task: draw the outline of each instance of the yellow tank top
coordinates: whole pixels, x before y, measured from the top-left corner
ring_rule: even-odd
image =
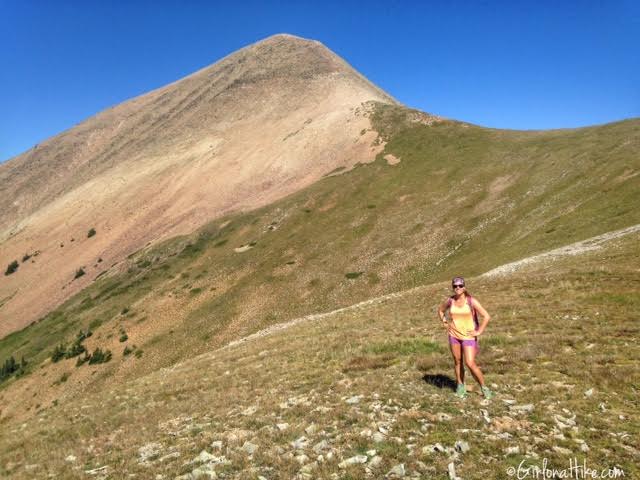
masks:
[[[469,330],[474,330],[475,328],[472,311],[466,300],[464,305],[460,307],[456,306],[454,301],[451,303],[449,312],[453,326],[451,333],[451,335],[460,340],[471,340],[476,338],[465,334]]]

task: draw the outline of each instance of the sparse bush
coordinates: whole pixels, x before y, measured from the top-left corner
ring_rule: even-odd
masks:
[[[5,276],[11,275],[12,274],[18,269],[19,265],[17,260],[15,260],[9,264],[5,272]]]
[[[2,365],[0,368],[0,382],[2,382],[10,377],[15,374],[16,377],[20,376],[25,373],[27,363],[23,356],[20,363],[17,363],[13,356],[10,356]]]
[[[59,385],[62,383],[66,382],[70,375],[68,372],[64,372],[59,379],[54,382],[53,385]]]
[[[82,345],[81,340],[76,340],[66,352],[64,356],[66,358],[72,358],[81,355],[81,354],[86,352],[86,348]]]
[[[126,332],[122,332],[120,337],[119,340],[122,343],[127,341],[128,339],[128,334],[127,336]]]
[[[87,238],[90,238],[96,235],[96,230],[93,228],[92,228],[88,231],[87,236]]]
[[[24,263],[30,259],[33,256],[29,254],[25,254],[22,258],[22,263]]]
[[[103,351],[98,347],[91,355],[88,362],[90,365],[97,364],[105,363],[111,360],[112,354],[110,350]]]
[[[84,357],[78,357],[76,363],[76,367],[79,367],[90,360],[91,356],[88,352],[85,351],[85,353]]]
[[[60,344],[55,347],[53,353],[52,351],[51,359],[53,363],[56,363],[64,358],[65,358],[66,353],[66,349],[64,345]]]
[[[345,274],[345,277],[348,279],[355,279],[362,275],[365,272],[349,272]]]
[[[74,280],[79,278],[83,276],[86,273],[82,267],[76,271],[74,278]]]
[[[128,307],[126,307],[122,309],[121,314],[121,315],[125,315],[130,311]]]
[[[134,349],[126,345],[123,351],[123,356],[127,356],[134,352]]]
[[[76,341],[83,341],[83,340],[92,336],[92,332],[91,329],[87,329],[87,331],[86,332],[82,330],[79,331],[76,338]]]

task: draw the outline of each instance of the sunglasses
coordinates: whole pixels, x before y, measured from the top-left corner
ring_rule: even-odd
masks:
[[[453,287],[452,288],[463,288],[466,286],[464,285],[459,284],[455,284],[451,286]]]

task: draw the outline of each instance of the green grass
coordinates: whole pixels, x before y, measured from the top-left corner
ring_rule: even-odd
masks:
[[[634,441],[640,424],[636,404],[639,347],[632,341],[634,303],[617,301],[633,294],[640,279],[637,263],[628,260],[640,257],[638,234],[609,243],[601,251],[539,263],[508,276],[466,279],[493,318],[482,340],[478,360],[489,384],[496,384],[497,399],[484,404],[476,388],[463,403],[454,398],[452,391],[425,381],[425,376],[453,376],[452,365],[444,333],[435,318],[434,307],[449,292],[444,283],[428,285],[384,302],[346,311],[183,362],[177,368],[163,370],[54,404],[41,405],[35,415],[37,398],[29,401],[31,418],[4,420],[2,427],[13,434],[0,438],[0,463],[4,477],[28,478],[27,464],[45,464],[62,478],[80,478],[84,473],[63,460],[72,453],[86,469],[115,464],[121,476],[152,477],[159,473],[172,477],[192,471],[188,464],[203,448],[213,454],[212,441],[223,441],[223,453],[233,464],[216,470],[236,479],[269,474],[274,478],[295,478],[301,467],[293,457],[290,442],[304,435],[310,440],[304,452],[315,461],[311,447],[325,438],[335,458],[318,464],[314,473],[318,478],[364,478],[366,465],[338,468],[339,461],[374,449],[381,460],[372,477],[381,479],[394,466],[403,463],[408,472],[427,478],[447,478],[448,454],[421,451],[437,443],[451,449],[457,440],[466,440],[471,448],[455,462],[458,475],[469,479],[492,478],[526,458],[528,464],[541,464],[526,454],[527,450],[550,460],[549,468],[567,468],[569,456],[551,450],[556,446],[570,449],[575,457],[598,469],[618,465],[629,479],[639,474]],[[161,444],[164,455],[171,446],[181,456],[146,466],[138,464],[139,448],[153,441]],[[565,440],[554,437],[555,416],[571,417],[575,413],[577,429],[564,429]],[[516,415],[503,400],[534,405],[534,411]],[[251,460],[240,450],[246,439],[260,447]],[[366,431],[376,432],[380,426],[389,433],[377,444]],[[63,390],[72,385],[79,371],[53,389]],[[586,442],[591,451],[582,454],[574,438]],[[520,454],[505,455],[505,448],[519,446]],[[493,421],[487,425],[479,412],[485,409]],[[290,424],[283,433],[274,426],[279,423]],[[89,442],[95,446],[90,452],[81,446]],[[317,426],[312,434],[305,431],[312,423]],[[349,404],[345,400],[358,396],[358,402]],[[507,419],[520,425],[508,427]],[[255,406],[255,413],[242,413]]]
[[[433,353],[435,352],[440,353],[444,352],[442,346],[438,343],[421,339],[414,339],[410,340],[404,340],[396,342],[386,342],[370,345],[364,350],[367,352],[381,354],[388,353],[402,355],[425,354]]]
[[[451,278],[454,274],[474,275],[513,260],[640,222],[640,210],[630,207],[638,202],[640,177],[624,174],[638,168],[640,121],[634,120],[584,129],[542,132],[499,131],[451,121],[435,122],[431,127],[413,122],[416,112],[400,107],[378,105],[370,121],[387,143],[376,161],[347,172],[340,170],[305,189],[264,208],[226,216],[189,235],[170,239],[156,246],[131,255],[121,273],[107,272],[79,294],[33,325],[0,341],[0,358],[26,357],[31,371],[42,363],[55,344],[70,342],[77,331],[92,326],[98,335],[113,327],[124,307],[133,309],[146,323],[159,321],[150,311],[162,302],[178,304],[172,326],[154,323],[155,332],[135,339],[146,352],[140,367],[153,371],[271,325],[312,313],[332,310],[381,295]],[[579,292],[581,305],[603,309],[638,307],[638,296]],[[387,347],[393,355],[430,354],[429,346],[391,341]],[[582,272],[576,284],[614,277],[610,272]],[[535,288],[516,300],[544,303],[547,293]],[[390,167],[382,157],[390,152],[401,161]],[[511,344],[487,337],[487,346],[506,347]],[[528,329],[538,331],[537,311],[528,313],[535,321]],[[236,254],[234,247],[253,244],[255,248]],[[194,330],[207,341],[191,342]],[[533,354],[524,348],[519,358],[524,361]],[[123,375],[138,376],[141,369]]]

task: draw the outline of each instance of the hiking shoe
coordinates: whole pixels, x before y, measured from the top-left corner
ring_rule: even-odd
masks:
[[[457,387],[455,394],[460,398],[462,399],[466,398],[467,394],[467,392],[464,384],[458,384]]]
[[[485,399],[490,399],[496,395],[488,388],[488,387],[484,386],[481,387],[482,393],[484,395]]]

